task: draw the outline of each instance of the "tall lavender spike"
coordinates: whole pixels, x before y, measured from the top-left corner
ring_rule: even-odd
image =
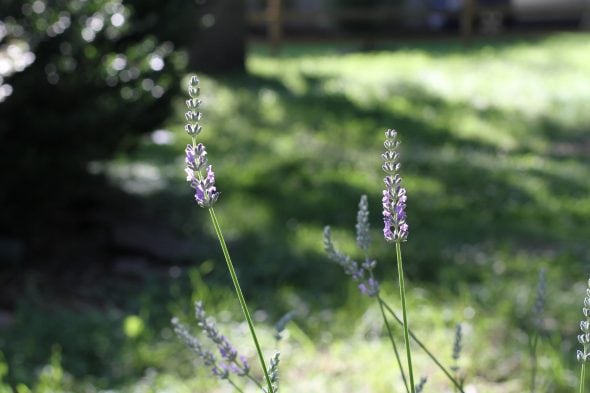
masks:
[[[349,256],[338,251],[333,244],[331,236],[331,230],[329,226],[324,227],[324,248],[328,256],[328,258],[342,267],[347,275],[351,276],[354,281],[359,282],[358,287],[362,294],[372,297],[376,296],[379,292],[379,284],[377,280],[373,278],[371,272],[376,265],[376,261],[367,258],[360,267],[358,263],[350,258]],[[367,278],[366,272],[370,272],[369,273]]]
[[[342,253],[336,250],[332,241],[331,234],[331,229],[329,226],[325,226],[324,231],[324,235],[323,239],[324,243],[324,248],[327,254],[329,259],[343,267],[345,273],[349,275],[356,281],[362,280],[364,277],[364,269],[358,267],[358,263],[350,258],[349,256]]]
[[[278,392],[279,388],[279,360],[280,353],[276,352],[274,356],[271,358],[270,363],[269,372],[271,383],[272,383],[274,392]],[[266,389],[263,390],[266,392]]]
[[[269,392],[274,393],[263,354],[257,337],[253,322],[241,289],[224,237],[213,207],[214,203],[219,199],[219,193],[215,185],[215,174],[211,165],[206,164],[206,154],[204,146],[196,143],[196,137],[201,131],[200,120],[203,116],[198,110],[201,104],[199,97],[200,93],[199,80],[195,75],[190,80],[188,88],[189,99],[185,102],[189,111],[184,114],[187,121],[185,128],[192,140],[192,147],[187,148],[185,159],[187,163],[185,170],[187,180],[195,190],[195,198],[198,205],[207,208],[227,265],[228,270],[241,308],[249,328],[250,334],[256,350]],[[224,342],[218,344],[218,348],[225,359],[234,359],[228,364],[228,368],[242,370],[238,372],[247,373],[250,367],[244,364],[240,368],[231,347],[226,346]],[[225,372],[225,368],[216,370],[221,373]],[[206,165],[206,173],[201,172]]]
[[[370,243],[370,231],[369,216],[367,196],[366,195],[362,195],[358,206],[356,230],[356,240],[358,247],[366,253],[368,250]]]
[[[199,80],[196,76],[192,76],[189,83],[188,92],[190,97],[186,102],[188,110],[185,114],[187,122],[185,129],[192,139],[192,144],[187,145],[185,152],[185,167],[186,179],[190,186],[195,189],[195,200],[200,207],[212,207],[220,196],[215,185],[215,175],[211,165],[208,164],[206,147],[201,143],[196,144],[196,136],[200,133],[202,129],[199,123],[202,117],[202,113],[198,111],[202,101],[198,97],[200,94]],[[203,169],[207,172],[203,175]]]
[[[225,336],[220,333],[214,321],[208,317],[204,309],[202,301],[195,302],[195,315],[199,326],[207,336],[216,346],[221,356],[227,363],[225,368],[239,376],[245,376],[249,374],[250,368],[249,364],[243,356],[239,356],[238,352]]]
[[[586,291],[586,295],[584,299],[582,311],[585,319],[580,322],[580,329],[583,333],[578,336],[578,340],[583,346],[583,350],[577,350],[577,359],[581,364],[581,370],[579,382],[580,386],[579,393],[585,393],[585,376],[586,364],[590,359],[590,280],[588,280]]]
[[[382,155],[383,163],[382,168],[386,174],[384,179],[385,187],[382,200],[384,225],[384,236],[387,241],[394,242],[403,242],[407,240],[409,229],[406,216],[406,204],[407,198],[405,188],[401,187],[401,177],[398,173],[401,165],[398,161],[399,154],[396,150],[399,145],[397,138],[397,132],[389,128],[385,133],[386,139],[384,143],[385,151]]]
[[[583,345],[583,351],[579,350],[577,352],[577,361],[584,363],[590,360],[590,280],[588,280],[588,286],[586,289],[586,295],[584,299],[582,311],[585,319],[580,322],[580,330],[583,333],[577,336],[579,343]]]
[[[178,318],[173,318],[171,322],[178,337],[182,339],[203,361],[206,366],[210,367],[213,374],[221,379],[228,379],[227,367],[219,364],[214,354],[204,348],[199,340],[188,332],[188,330],[184,325],[179,322]]]

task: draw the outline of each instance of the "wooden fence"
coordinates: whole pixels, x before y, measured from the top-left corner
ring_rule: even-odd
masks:
[[[267,38],[274,53],[278,53],[284,37],[283,28],[286,23],[304,23],[309,26],[316,26],[326,20],[332,20],[350,22],[373,22],[377,23],[389,21],[400,21],[403,17],[403,9],[399,6],[351,7],[343,7],[320,11],[302,11],[285,8],[282,0],[267,0],[266,9],[262,11],[248,13],[247,20],[250,25],[262,25],[266,26]],[[459,32],[460,36],[465,42],[469,40],[473,34],[475,20],[479,12],[483,11],[483,7],[478,7],[477,0],[466,0],[460,18],[460,27]],[[495,7],[494,10],[500,12],[507,12],[506,6],[502,7]]]

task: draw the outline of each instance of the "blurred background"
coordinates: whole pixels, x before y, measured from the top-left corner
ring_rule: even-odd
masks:
[[[542,318],[538,384],[544,392],[570,392],[577,384],[576,339],[590,261],[590,5],[588,0],[0,0],[0,392],[47,392],[231,392],[230,386],[214,380],[174,335],[168,322],[175,314],[197,331],[192,313],[192,301],[201,298],[222,329],[250,358],[255,359],[207,211],[198,208],[184,180],[184,98],[189,74],[199,74],[202,88],[203,134],[221,193],[216,209],[269,358],[277,347],[282,352],[281,391],[378,393],[403,390],[376,303],[362,296],[340,269],[327,261],[322,248],[322,227],[331,224],[336,245],[356,259],[363,256],[354,246],[356,211],[361,194],[368,195],[373,233],[372,252],[385,299],[398,311],[393,250],[382,240],[380,203],[383,130],[396,127],[401,139],[402,172],[408,193],[410,239],[404,247],[412,329],[450,367],[455,324],[463,325],[464,349],[459,365],[469,392],[528,392],[530,382],[529,340],[535,318]],[[452,391],[444,376],[418,351],[416,357],[418,374],[428,377],[426,391]],[[540,268],[548,275],[544,315],[533,312]],[[273,325],[288,312],[295,312],[280,343],[275,342]]]

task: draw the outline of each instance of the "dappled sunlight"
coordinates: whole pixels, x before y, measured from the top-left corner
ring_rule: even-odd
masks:
[[[277,347],[281,353],[281,392],[381,393],[404,390],[376,302],[359,294],[358,286],[326,257],[322,240],[324,225],[331,225],[334,245],[357,261],[366,257],[356,245],[354,227],[359,198],[367,194],[371,238],[370,257],[377,260],[375,271],[384,299],[400,314],[394,252],[383,240],[381,155],[385,128],[398,129],[401,170],[408,196],[409,241],[403,245],[411,328],[447,367],[451,365],[455,325],[462,324],[464,352],[458,364],[466,379],[465,393],[522,393],[528,386],[528,342],[539,268],[547,271],[547,301],[539,363],[540,380],[553,383],[556,392],[572,391],[577,381],[574,371],[577,325],[585,286],[583,274],[590,259],[590,136],[590,68],[589,35],[585,33],[509,40],[483,39],[466,48],[454,42],[379,43],[374,51],[361,51],[354,45],[287,45],[282,56],[272,57],[254,44],[248,59],[248,73],[222,76],[201,75],[203,130],[197,141],[206,143],[209,163],[214,166],[219,200],[215,207],[265,351]],[[63,371],[86,387],[96,382],[84,376],[93,370],[100,390],[108,382],[121,392],[229,392],[231,388],[208,377],[210,373],[176,338],[169,322],[171,314],[197,330],[191,303],[203,299],[223,332],[252,360],[256,355],[229,286],[226,267],[205,210],[196,209],[195,195],[186,185],[183,150],[190,141],[183,128],[184,100],[177,96],[167,121],[139,139],[136,149],[119,149],[114,158],[93,160],[85,169],[126,194],[153,222],[117,217],[102,218],[130,228],[103,234],[118,262],[100,272],[125,290],[106,289],[105,316],[89,308],[83,295],[73,316],[64,305],[42,309],[34,281],[29,289],[32,304],[26,303],[6,341],[9,351],[24,353],[14,362],[18,377],[33,379],[27,365],[52,363],[52,353],[43,340],[64,341]],[[132,63],[156,72],[169,64],[154,42],[131,56],[110,53],[105,59],[105,78],[126,79]],[[428,376],[426,391],[451,392],[447,379],[418,347],[414,347],[417,377]],[[146,77],[135,81],[127,99],[138,93],[155,97],[172,87]],[[273,324],[291,311],[294,315],[277,343]],[[124,26],[126,14],[115,13],[102,22]],[[48,320],[47,337],[39,337],[38,327]],[[70,351],[81,348],[83,361],[69,355]],[[402,331],[396,324],[393,334],[401,341]],[[262,375],[257,363],[252,372],[257,379]],[[260,391],[248,384],[244,393]],[[94,280],[93,271],[82,282]]]

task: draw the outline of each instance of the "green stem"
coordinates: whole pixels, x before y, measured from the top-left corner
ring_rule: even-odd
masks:
[[[465,393],[458,381],[454,378],[451,374],[438,360],[427,348],[417,337],[410,329],[409,334],[414,341],[431,359],[438,367],[447,377],[458,389],[460,393]],[[394,318],[401,326],[403,326],[403,322],[386,302],[382,302],[385,308]]]
[[[399,240],[396,244],[396,251],[398,271],[399,284],[400,290],[400,294],[402,306],[402,311],[404,332],[404,336],[410,383],[411,393],[415,393],[415,389],[411,354],[409,336],[409,331],[407,313],[406,299],[405,290],[403,268],[400,243]]]
[[[235,388],[238,393],[243,393],[243,390],[234,382],[230,379],[228,377],[227,381]]]
[[[536,387],[537,362],[537,349],[538,337],[538,333],[536,330],[530,344],[531,346],[531,393],[535,393]]]
[[[385,314],[383,302],[382,298],[378,294],[377,297],[382,315],[385,325],[387,329],[388,335],[391,342],[400,371],[405,388],[408,393],[409,391],[408,385],[403,367],[397,347],[388,321]]]
[[[585,359],[582,363],[581,367],[580,382],[580,393],[584,393],[584,389],[585,373]]]
[[[209,211],[213,224],[216,233],[224,255],[231,278],[239,301],[246,320],[259,357],[260,362],[268,387],[268,393],[275,393],[267,370],[265,361],[257,338],[252,320],[249,312],[232,262],[218,221],[213,208],[210,206]]]

